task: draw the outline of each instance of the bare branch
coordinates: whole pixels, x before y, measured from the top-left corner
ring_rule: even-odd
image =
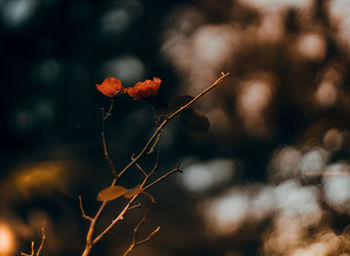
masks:
[[[45,224],[44,224],[41,229],[42,234],[42,238],[41,243],[38,249],[36,255],[35,252],[34,245],[35,245],[34,241],[32,241],[31,246],[31,254],[26,254],[28,253],[21,252],[20,255],[25,256],[34,256],[35,253],[35,256],[40,256],[40,252],[42,251],[44,243],[46,239],[45,230]]]
[[[135,166],[141,171],[144,176],[147,176],[147,174],[143,169],[138,163],[135,163]],[[131,157],[131,159],[132,161],[134,157],[134,153]]]
[[[157,202],[156,201],[152,195],[145,191],[142,191],[142,193],[148,196],[151,200],[151,201],[153,204]]]
[[[165,174],[150,184],[143,188],[143,190],[145,190],[154,185],[158,183],[162,180],[169,176],[170,175],[176,172],[181,172],[181,169],[180,171],[179,166],[176,167],[176,168]]]
[[[135,163],[135,166],[141,171],[144,176],[147,176],[147,174],[143,169],[138,163]]]
[[[158,226],[148,237],[144,239],[137,242],[136,241],[136,245],[138,245],[145,242],[149,240],[158,232],[159,232],[160,228],[160,226]]]
[[[145,212],[143,217],[139,222],[135,228],[133,234],[133,240],[129,247],[125,252],[123,255],[123,256],[127,256],[134,248],[135,246],[143,243],[148,241],[160,230],[160,226],[159,226],[154,230],[145,238],[141,240],[137,241],[137,234],[139,229],[144,222],[146,222],[146,218],[151,207],[151,205]]]
[[[24,256],[34,256],[35,251],[34,250],[34,241],[32,241],[31,244],[31,254],[29,254],[21,252],[20,254]]]
[[[142,207],[140,202],[139,204],[138,202],[138,204],[131,206],[130,206],[128,210],[130,211],[131,210],[137,208],[141,208]]]
[[[111,114],[110,112],[111,112],[113,105],[114,100],[112,100],[109,110],[105,115],[104,110],[104,108],[101,108],[102,122],[102,126],[101,137],[103,145],[104,153],[105,158],[109,164],[111,168],[113,176],[115,177],[117,176],[114,164],[113,163],[109,156],[107,145],[105,138],[105,122]]]
[[[112,99],[110,106],[107,113],[104,115],[103,120],[106,120],[112,115],[111,112],[114,105],[114,99]]]
[[[139,195],[139,192],[132,197],[124,208],[119,214],[111,223],[107,228],[103,231],[93,240],[92,245],[96,244],[104,235],[110,231],[117,222],[124,219],[124,214],[128,211],[131,206],[131,205]]]
[[[103,123],[101,135],[104,149],[105,157],[111,166],[114,178],[110,186],[114,186],[123,174],[142,157],[148,152],[153,150],[159,140],[158,136],[161,134],[162,130],[168,122],[184,110],[193,104],[208,92],[224,81],[231,73],[224,73],[222,72],[220,77],[206,89],[200,93],[193,99],[189,102],[171,114],[167,116],[157,128],[151,137],[147,142],[140,152],[117,174],[112,161],[109,156],[105,139],[104,132],[104,120],[110,116],[113,103],[112,102],[108,112],[104,116],[104,111],[102,108],[101,111],[103,118]],[[102,233],[93,240],[93,235],[95,231],[95,227],[98,220],[107,204],[107,200],[102,203],[95,216],[92,220],[86,237],[86,245],[82,256],[87,256],[89,255],[94,244],[96,244],[116,223],[122,219],[125,213],[130,207],[133,202],[139,195],[142,191],[154,185],[173,173],[180,172],[178,167],[173,170],[169,172],[150,184],[145,187],[143,187],[151,174],[153,174],[156,168],[153,169],[150,174],[146,176],[143,182],[139,188],[143,188],[143,189],[132,197],[126,206],[122,211]],[[158,230],[156,228],[155,232],[158,232]]]
[[[154,152],[154,150],[159,141],[162,134],[162,129],[157,136],[152,146],[151,146],[149,150],[145,155],[149,155]]]
[[[177,115],[182,111],[190,106],[196,102],[196,101],[207,93],[215,87],[223,82],[226,77],[230,76],[230,73],[226,73],[221,72],[221,77],[220,77],[211,85],[206,89],[200,93],[194,98],[186,104],[167,117],[166,120],[170,120],[171,119]]]
[[[46,239],[45,231],[45,227],[44,225],[41,229],[42,233],[42,238],[41,243],[37,251],[36,256],[40,256],[40,252],[42,251],[43,246]]]
[[[82,197],[81,195],[77,196],[79,197],[79,202],[80,208],[82,215],[82,217],[92,222],[93,220],[93,218],[85,214],[85,213],[82,203]]]
[[[154,174],[154,172],[158,169],[159,165],[159,157],[160,153],[158,150],[157,153],[155,164],[153,168],[149,174],[148,173],[148,177],[149,177]]]

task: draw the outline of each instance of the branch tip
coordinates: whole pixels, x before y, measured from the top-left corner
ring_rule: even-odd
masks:
[[[91,223],[94,219],[93,218],[87,215],[86,215],[85,211],[83,207],[82,200],[82,196],[80,195],[77,197],[79,198],[79,202],[80,208],[82,215],[82,217],[90,221]]]

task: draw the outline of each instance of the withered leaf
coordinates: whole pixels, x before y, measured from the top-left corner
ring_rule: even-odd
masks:
[[[168,107],[170,111],[174,111],[185,105],[193,99],[195,97],[193,97],[189,95],[184,94],[182,95],[178,95],[173,97],[170,101],[168,105]]]
[[[131,189],[129,189],[125,194],[124,192],[124,197],[126,198],[130,198],[134,196],[136,194],[140,192],[140,185],[137,185],[135,188]]]
[[[180,116],[180,119],[184,127],[189,131],[193,133],[201,134],[206,132],[209,130],[210,124],[210,123],[205,113],[202,112],[202,111],[190,109],[183,110]]]
[[[100,201],[110,201],[124,195],[128,190],[128,189],[122,186],[110,186],[112,187],[108,187],[100,191],[97,196],[97,200]]]

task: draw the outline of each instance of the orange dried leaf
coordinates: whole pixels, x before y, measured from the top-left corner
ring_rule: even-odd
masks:
[[[138,193],[140,193],[141,192],[140,187],[140,185],[137,185],[135,188],[131,189],[128,190],[124,195],[125,198],[130,198],[137,194]]]
[[[153,80],[146,80],[143,82],[139,82],[133,87],[127,88],[127,92],[129,96],[133,97],[135,100],[140,99],[138,100],[142,100],[150,97],[156,95],[160,87],[161,81],[162,80],[154,76]]]
[[[96,84],[96,88],[103,94],[106,96],[113,98],[116,94],[120,93],[123,94],[125,93],[125,89],[122,87],[120,79],[109,77],[105,79],[102,84]]]
[[[97,196],[97,200],[100,201],[110,201],[124,195],[128,190],[128,189],[122,186],[110,186],[112,187],[108,187],[100,191]]]

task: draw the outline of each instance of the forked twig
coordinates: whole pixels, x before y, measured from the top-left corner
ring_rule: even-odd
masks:
[[[92,245],[96,244],[102,237],[112,229],[115,224],[124,219],[124,215],[130,208],[132,204],[140,194],[144,192],[145,189],[144,188],[145,185],[148,180],[158,168],[159,164],[159,152],[158,152],[154,167],[153,168],[149,174],[147,174],[143,181],[140,185],[138,192],[132,197],[119,215],[112,221],[110,225],[106,227],[104,231],[103,231],[92,241]],[[155,201],[153,197],[151,199],[153,203],[154,200]],[[95,222],[95,219],[92,221]]]
[[[36,255],[35,253],[34,244],[35,246],[34,241],[32,241],[31,246],[31,254],[29,254],[21,252],[20,254],[23,256],[40,256],[40,254],[43,248],[44,243],[46,239],[45,230],[45,226],[43,225],[41,229],[42,233],[42,238],[41,243],[38,249]]]
[[[90,221],[93,221],[93,218],[85,214],[85,211],[82,204],[82,197],[81,195],[77,196],[79,197],[79,202],[80,208],[83,218],[84,218]]]
[[[28,254],[23,252],[19,253],[23,256],[34,256],[35,251],[34,248],[34,241],[32,241],[31,246],[31,254]]]
[[[146,218],[148,214],[150,207],[149,207],[146,212],[145,212],[143,217],[139,222],[135,228],[133,234],[133,240],[129,247],[125,252],[123,255],[123,256],[127,256],[134,248],[136,246],[143,243],[148,241],[160,230],[160,226],[159,226],[155,229],[145,238],[141,240],[137,241],[137,234],[139,229],[144,222],[146,222],[147,219]]]
[[[182,172],[179,168],[180,163],[178,163],[177,167],[169,172],[165,174],[156,180],[154,181],[150,184],[143,188],[145,190],[158,183],[162,180],[169,176],[170,175],[176,172]]]

